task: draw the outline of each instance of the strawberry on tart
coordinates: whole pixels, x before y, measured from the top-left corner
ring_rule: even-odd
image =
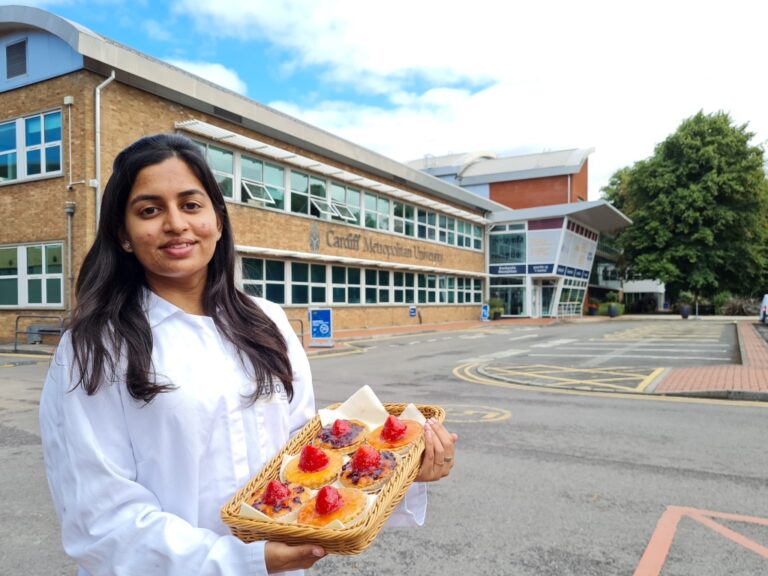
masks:
[[[389,415],[383,425],[373,430],[369,435],[367,439],[368,443],[378,450],[389,450],[401,453],[406,452],[421,436],[423,432],[423,426],[415,421],[411,420],[401,419],[394,415]]]
[[[343,465],[339,481],[344,487],[357,488],[369,493],[379,491],[393,475],[398,465],[398,458],[396,454],[390,451],[379,451],[365,443],[357,449],[348,462]]]
[[[260,512],[272,518],[279,518],[301,507],[310,497],[310,490],[306,487],[290,483],[285,484],[275,479],[267,483],[265,487],[255,492],[251,499],[251,506]]]
[[[285,467],[283,474],[285,480],[294,483],[313,489],[319,488],[336,480],[342,467],[342,455],[336,451],[327,450],[311,445],[303,446],[300,456],[291,460]]]
[[[367,502],[367,497],[363,491],[352,488],[336,488],[332,486],[324,486],[317,492],[316,496],[303,505],[298,512],[297,523],[317,527],[323,527],[336,520],[347,526],[357,520],[365,510]]]
[[[342,453],[346,454],[354,452],[364,442],[369,431],[368,427],[362,421],[351,419],[336,419],[332,424],[322,427],[316,436],[313,443],[317,446],[330,450],[336,450]]]

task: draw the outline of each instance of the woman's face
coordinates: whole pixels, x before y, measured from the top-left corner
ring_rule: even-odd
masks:
[[[144,268],[148,285],[158,293],[164,289],[202,288],[205,284],[208,263],[212,259],[217,242],[221,236],[220,224],[210,199],[203,185],[182,159],[172,157],[160,163],[143,168],[137,175],[126,204],[125,226],[123,237],[123,249],[134,254]]]

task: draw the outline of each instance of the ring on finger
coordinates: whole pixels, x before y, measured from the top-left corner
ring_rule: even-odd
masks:
[[[444,456],[444,463],[449,463],[453,461],[454,459],[454,458],[450,456],[446,456],[445,458]]]

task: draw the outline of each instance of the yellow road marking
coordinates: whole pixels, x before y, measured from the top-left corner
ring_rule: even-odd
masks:
[[[586,396],[615,399],[619,398],[628,400],[682,403],[703,404],[768,408],[768,402],[741,400],[725,400],[708,398],[673,396],[667,396],[652,394],[617,394],[613,392],[585,391],[552,387],[544,387],[518,384],[485,378],[470,371],[481,364],[473,363],[458,366],[452,370],[452,374],[458,379],[467,382],[523,391],[535,391],[543,393],[580,396]]]
[[[653,372],[646,377],[638,386],[636,390],[640,392],[644,391],[658,375],[662,373],[666,369],[662,368],[656,368]]]
[[[446,412],[446,421],[451,422],[458,422],[465,423],[469,422],[486,423],[502,421],[511,418],[511,412],[504,409],[484,406],[468,405],[446,405],[442,405]]]

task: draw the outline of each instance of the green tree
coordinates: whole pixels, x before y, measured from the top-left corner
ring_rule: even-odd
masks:
[[[604,196],[631,218],[633,223],[619,235],[624,265],[643,277],[661,279],[674,294],[680,290],[690,290],[696,295],[711,295],[724,290],[742,294],[761,282],[768,261],[765,256],[768,236],[768,193],[762,147],[749,144],[753,136],[746,125],[736,126],[725,112],[706,114],[700,112],[682,122],[677,131],[656,147],[653,156],[615,173],[608,186],[602,189]]]

